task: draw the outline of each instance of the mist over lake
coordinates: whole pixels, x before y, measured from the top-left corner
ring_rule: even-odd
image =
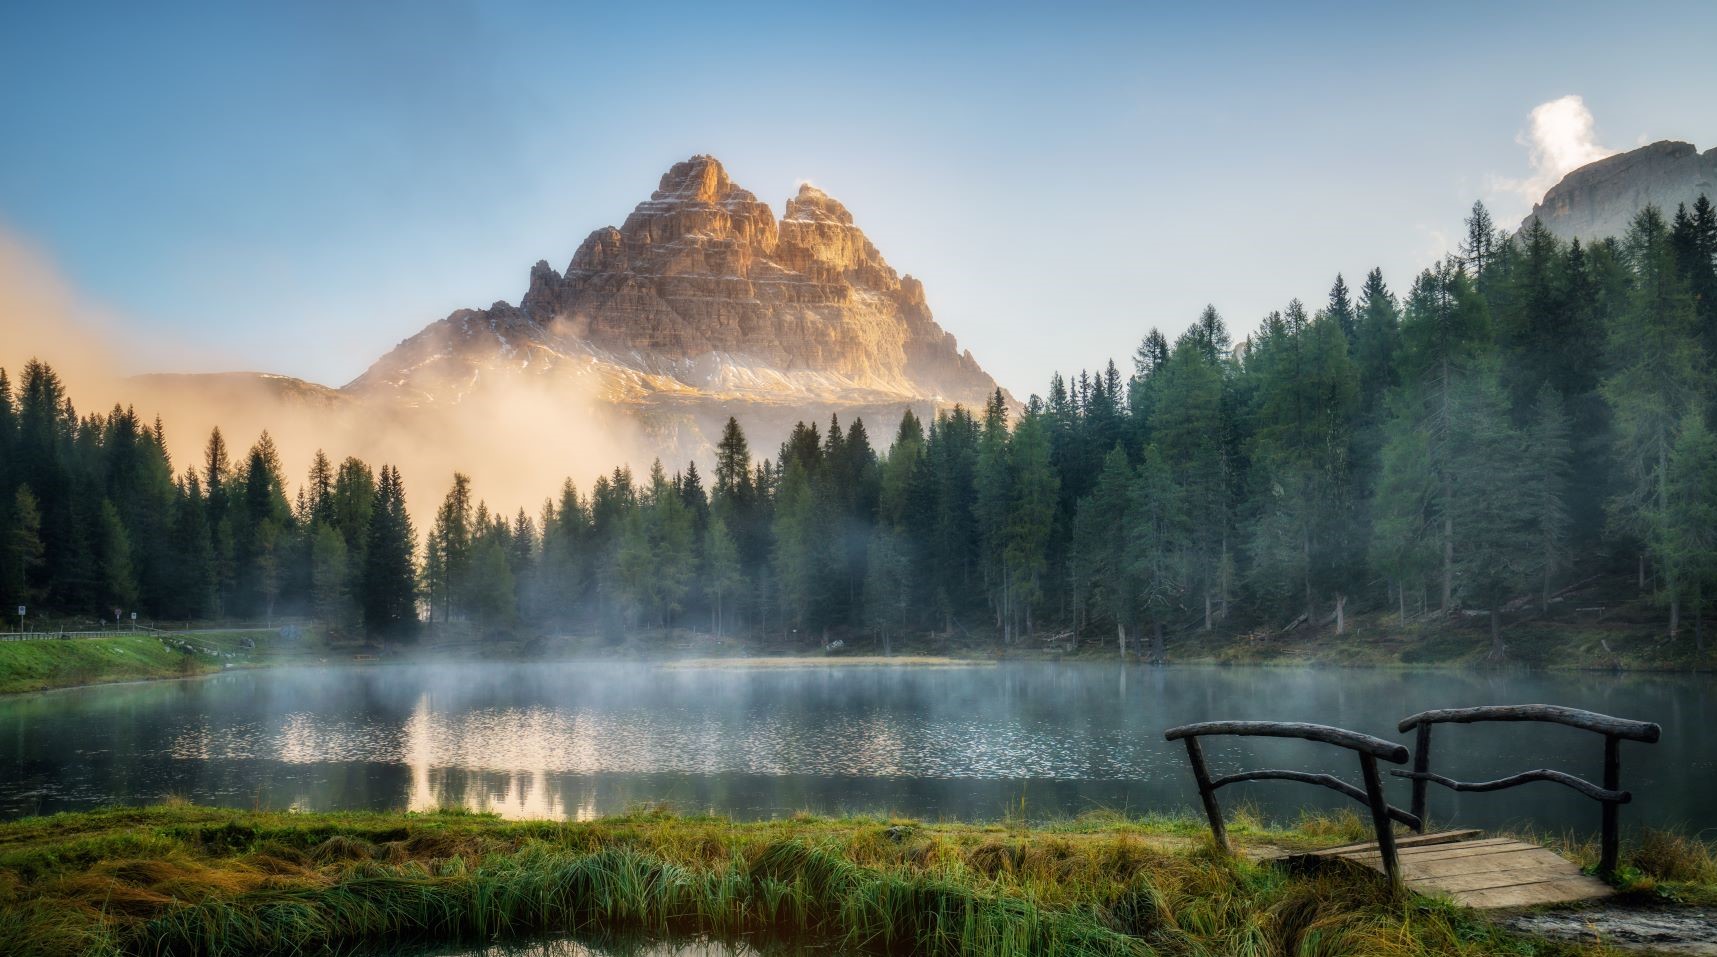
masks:
[[[1140,813],[1197,807],[1182,747],[1161,739],[1164,727],[1191,721],[1227,718],[1321,721],[1401,741],[1395,722],[1421,709],[1526,701],[1566,705],[1662,723],[1662,743],[1624,747],[1625,782],[1636,798],[1622,814],[1628,824],[1717,826],[1717,813],[1697,797],[1717,787],[1717,762],[1703,734],[1717,714],[1709,681],[1664,676],[1184,667],[1158,668],[1038,663],[964,667],[703,668],[621,663],[462,663],[294,668],[226,673],[205,679],[77,689],[0,701],[0,813],[10,816],[174,799],[243,808],[320,810],[464,807],[516,818],[586,819],[655,803],[752,819],[812,813],[892,813],[927,819],[1065,818],[1100,808]],[[1444,729],[1438,747],[1449,773],[1471,781],[1544,766],[1596,778],[1603,750],[1597,736],[1553,725],[1493,725]],[[1432,793],[1432,816],[1468,825],[1593,830],[1599,817],[1593,803],[1565,788],[1540,785],[1507,797]],[[1271,766],[1326,771],[1357,781],[1348,752],[1295,741],[1212,739],[1206,745],[1214,766],[1225,771]],[[1291,821],[1302,807],[1351,807],[1338,794],[1262,782],[1224,790],[1223,801]],[[1407,783],[1392,779],[1391,792],[1404,805]]]

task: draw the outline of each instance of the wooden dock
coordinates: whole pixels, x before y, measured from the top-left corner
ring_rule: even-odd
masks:
[[[1403,880],[1409,889],[1422,894],[1447,896],[1462,905],[1478,909],[1513,908],[1596,899],[1613,895],[1614,889],[1604,881],[1582,873],[1578,865],[1538,845],[1509,838],[1482,838],[1477,830],[1464,830],[1396,839]],[[1375,842],[1342,846],[1294,856],[1300,860],[1341,860],[1382,872],[1382,857]]]

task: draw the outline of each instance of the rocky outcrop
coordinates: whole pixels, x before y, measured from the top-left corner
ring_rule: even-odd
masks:
[[[1624,234],[1636,214],[1647,205],[1655,205],[1670,217],[1680,203],[1691,205],[1702,194],[1717,202],[1717,147],[1700,154],[1691,143],[1664,140],[1627,152],[1617,154],[1576,169],[1551,188],[1521,224],[1523,230],[1535,220],[1542,222],[1551,233],[1565,240],[1578,238],[1585,242]]]
[[[500,301],[484,310],[461,310],[432,325],[385,356],[345,390],[368,395],[388,394],[414,404],[451,402],[496,375],[534,374],[582,377],[615,403],[758,402],[822,407],[981,404],[997,385],[932,317],[919,281],[895,273],[839,202],[811,185],[801,186],[778,221],[769,206],[735,184],[714,157],[696,156],[669,169],[648,201],[639,204],[620,227],[596,229],[579,246],[563,274],[541,261],[532,269],[527,290],[517,306]]]

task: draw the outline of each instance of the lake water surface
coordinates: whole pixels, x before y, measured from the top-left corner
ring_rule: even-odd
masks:
[[[1659,745],[1623,744],[1623,785],[1635,793],[1623,822],[1717,828],[1717,744],[1717,685],[1703,677],[1242,668],[1160,668],[1040,663],[954,668],[894,667],[703,669],[612,663],[462,663],[253,670],[195,680],[104,686],[0,699],[0,816],[187,798],[198,803],[269,809],[424,809],[456,804],[507,816],[585,819],[653,802],[750,818],[812,813],[891,812],[923,819],[1053,818],[1106,807],[1134,813],[1197,806],[1182,746],[1161,739],[1168,725],[1219,718],[1301,720],[1333,724],[1412,744],[1393,729],[1402,716],[1427,708],[1542,701],[1662,723]],[[1468,781],[1548,766],[1600,781],[1602,745],[1598,736],[1554,725],[1439,726],[1436,770]],[[1543,828],[1596,830],[1599,805],[1555,784],[1536,784],[1503,793],[1458,795],[1432,788],[1432,817],[1478,826],[1529,823]],[[1329,771],[1358,783],[1351,753],[1298,741],[1209,739],[1206,748],[1216,773],[1263,766]],[[1224,788],[1223,803],[1251,802],[1273,817],[1292,818],[1299,808],[1354,806],[1333,791],[1267,781]],[[1407,782],[1391,779],[1392,798],[1405,807]]]

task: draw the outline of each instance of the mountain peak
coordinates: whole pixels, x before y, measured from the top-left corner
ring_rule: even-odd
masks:
[[[1537,221],[1562,240],[1578,238],[1585,242],[1626,234],[1635,215],[1647,205],[1655,205],[1669,217],[1681,202],[1691,206],[1702,194],[1717,201],[1717,147],[1700,154],[1692,143],[1663,140],[1595,161],[1570,172],[1546,193],[1521,224],[1522,230]]]
[[[897,273],[857,226],[846,207],[809,182],[801,185],[778,222],[769,207],[735,184],[715,157],[699,155],[673,165],[619,227],[598,228],[582,243],[563,275],[541,261],[531,270],[528,290],[516,309],[501,302],[487,310],[456,312],[386,355],[352,386],[358,391],[393,390],[414,403],[446,403],[507,376],[570,377],[593,383],[610,402],[652,411],[664,423],[689,413],[699,421],[700,444],[711,443],[729,413],[776,419],[793,410],[841,411],[843,417],[865,408],[894,417],[906,406],[925,412],[956,403],[979,407],[998,386],[932,317],[921,282]]]
[[[731,179],[720,161],[711,155],[698,154],[685,161],[674,164],[661,178],[658,190],[650,197],[655,201],[676,200],[684,202],[717,203],[726,200],[735,189]],[[752,198],[750,193],[745,193],[746,198]]]
[[[847,226],[853,225],[853,217],[843,204],[809,182],[805,182],[800,185],[796,196],[788,200],[782,222],[793,221],[827,222]]]

